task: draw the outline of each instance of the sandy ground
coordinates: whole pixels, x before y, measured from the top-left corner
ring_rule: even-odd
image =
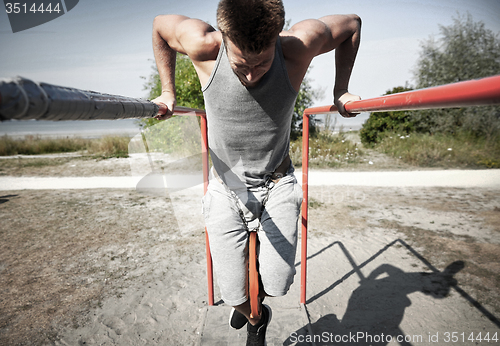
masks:
[[[207,300],[204,234],[198,190],[183,190],[163,197],[140,194],[133,189],[17,190],[0,192],[0,345],[192,345],[199,343]],[[500,338],[500,188],[340,186],[310,186],[307,310],[315,340],[298,339],[308,326],[286,330],[287,326],[276,322],[288,337],[273,341],[273,345],[305,344],[313,340],[316,344],[385,345],[466,345],[495,344],[493,337]],[[0,162],[2,173],[9,176],[63,176],[130,175],[130,167],[118,159],[98,161],[72,159],[61,164],[24,168],[18,165]],[[288,298],[298,306],[298,275]],[[345,339],[357,333],[375,337],[374,341]],[[268,299],[270,307],[282,305],[283,298]],[[398,336],[406,338],[406,342],[395,342]],[[216,287],[215,301],[221,303]],[[395,339],[387,343],[388,335]]]

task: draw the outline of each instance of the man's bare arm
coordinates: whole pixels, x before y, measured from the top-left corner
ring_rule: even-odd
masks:
[[[171,115],[176,103],[175,82],[175,71],[176,53],[186,54],[194,61],[203,61],[210,58],[213,54],[214,44],[206,34],[215,31],[215,29],[201,20],[193,19],[179,15],[162,15],[155,17],[153,24],[153,50],[161,82],[162,90],[162,95],[152,101],[161,105],[160,113],[155,118],[162,119],[168,119]]]
[[[353,95],[348,92],[348,86],[352,71],[359,47],[360,42],[361,20],[358,16],[352,15],[339,17],[335,16],[331,16],[320,18],[330,29],[332,38],[326,48],[335,47],[335,52],[336,70],[334,90],[334,101],[342,116],[355,116],[355,114],[350,114],[345,111],[344,106],[347,102],[360,99],[359,96]]]
[[[360,40],[361,19],[356,15],[329,15],[316,20],[307,20],[297,23],[291,28],[290,33],[300,39],[294,46],[294,52],[301,52],[297,55],[307,67],[310,62],[315,56],[335,50],[336,72],[334,90],[334,101],[343,116],[353,116],[346,112],[343,106],[346,102],[359,99],[359,97],[348,93],[348,87],[349,81],[359,46]]]

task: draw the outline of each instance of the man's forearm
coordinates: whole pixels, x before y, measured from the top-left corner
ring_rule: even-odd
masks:
[[[175,74],[176,56],[176,52],[169,47],[164,40],[163,43],[154,43],[156,48],[154,49],[154,53],[156,64],[161,82],[162,93],[167,92],[173,93],[175,96]]]
[[[354,64],[360,43],[360,37],[361,21],[359,17],[352,19],[352,24],[354,27],[354,33],[350,36],[336,48],[335,56],[336,64],[336,70],[334,92],[334,96],[338,97],[348,90],[348,86]]]
[[[164,17],[156,17],[153,26],[153,38],[152,36],[153,50],[156,64],[161,82],[162,89],[162,93],[167,92],[175,96],[175,74],[176,56],[176,52],[161,35],[160,28],[168,20]]]

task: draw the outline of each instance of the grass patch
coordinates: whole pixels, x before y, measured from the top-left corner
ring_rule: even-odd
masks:
[[[116,136],[112,137],[105,137],[97,139],[91,140],[89,144],[86,149],[88,154],[96,156],[107,157],[128,157],[128,146],[130,141],[130,137],[123,137]]]
[[[75,137],[73,138],[42,138],[38,136],[27,136],[23,139],[14,139],[7,136],[0,137],[0,156],[21,155],[33,155],[74,152],[80,152],[87,155],[107,158],[112,157],[128,157],[128,145],[130,141],[129,137],[112,136],[94,139],[87,139]]]
[[[4,170],[16,169],[33,168],[61,166],[71,161],[81,159],[83,158],[79,157],[74,158],[72,157],[58,157],[56,158],[28,158],[6,159],[0,161],[0,176]]]
[[[334,134],[325,132],[321,132],[309,140],[309,166],[317,168],[333,168],[361,162],[362,151],[356,144],[346,138],[345,134],[341,132]],[[290,155],[295,167],[302,167],[302,136],[296,140],[291,142],[290,147]]]
[[[382,141],[373,147],[378,151],[399,159],[408,164],[420,167],[465,168],[500,168],[500,141],[494,139],[488,140],[484,138],[479,138],[462,133],[453,135],[437,134],[432,135],[413,133],[409,135],[402,135],[395,133],[387,132],[383,134]]]

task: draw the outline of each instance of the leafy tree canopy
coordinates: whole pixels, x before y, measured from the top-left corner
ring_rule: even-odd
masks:
[[[484,22],[475,22],[469,13],[465,16],[458,16],[453,18],[453,23],[449,26],[440,26],[440,35],[438,39],[431,37],[422,44],[422,50],[414,74],[416,82],[416,88],[423,88],[485,77],[500,74],[500,41],[497,34],[486,28]],[[473,107],[416,111],[412,112],[412,120],[416,131],[430,133],[455,133],[459,131],[464,131],[479,137],[494,138],[500,131],[500,106],[479,106]]]
[[[416,83],[415,88],[419,89],[485,77],[500,74],[500,41],[497,34],[486,28],[484,22],[475,22],[470,14],[453,18],[453,23],[448,26],[440,26],[440,34],[437,38],[431,37],[422,43],[420,55],[414,73]],[[500,106],[478,106],[473,107],[437,109],[402,112],[382,112],[372,113],[360,133],[362,141],[366,144],[373,144],[379,141],[381,132],[395,130],[403,132],[413,131],[432,134],[436,133],[451,134],[462,132],[492,140],[500,136]],[[388,94],[410,90],[408,87],[396,87],[386,93]]]
[[[453,24],[449,26],[440,26],[440,36],[437,40],[433,37],[423,42],[422,49],[415,73],[416,88],[423,88],[473,79],[495,75],[500,73],[500,41],[497,34],[486,28],[484,22],[475,22],[470,14],[453,18]]]
[[[390,111],[388,112],[377,112],[371,113],[369,119],[364,123],[362,128],[360,131],[360,139],[364,145],[370,146],[380,141],[382,133],[386,131],[397,131],[403,134],[406,134],[411,132],[413,128],[410,118],[410,112],[406,111]],[[408,86],[399,86],[387,91],[384,95],[393,94],[412,90],[412,88]]]

